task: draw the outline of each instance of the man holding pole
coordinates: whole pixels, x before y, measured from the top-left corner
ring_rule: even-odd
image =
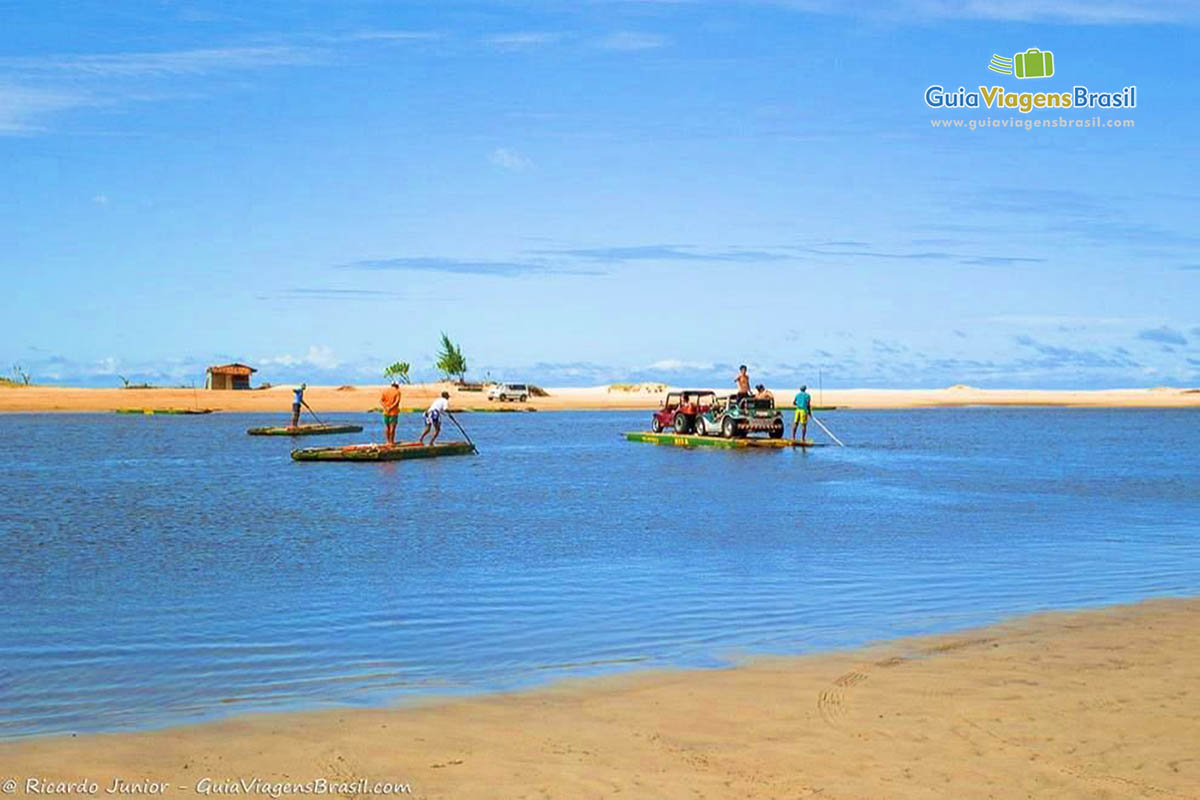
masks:
[[[385,437],[387,445],[391,446],[395,445],[395,432],[400,411],[401,395],[398,382],[394,379],[390,386],[383,391],[380,398],[385,429]]]
[[[435,399],[428,409],[425,415],[425,427],[417,442],[423,445],[425,437],[432,430],[433,434],[429,443],[432,447],[441,431],[441,417],[448,412],[450,394],[444,390],[439,397]]]
[[[793,402],[795,409],[791,438],[795,440],[797,426],[801,427],[801,441],[805,440],[808,420],[811,413],[811,398],[807,391],[807,385],[802,385],[794,397]]]
[[[306,389],[306,384],[302,383],[299,387],[294,389],[294,398],[292,406],[292,417],[290,427],[295,428],[299,427],[299,423],[302,406],[304,402],[303,396]]]

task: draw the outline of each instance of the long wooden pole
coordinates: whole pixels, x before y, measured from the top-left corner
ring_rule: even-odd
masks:
[[[839,440],[822,422],[813,415],[811,418],[815,423],[841,447],[845,447],[844,443]]]
[[[302,404],[317,421],[320,425],[326,425],[316,414],[307,403],[306,401],[302,400]]]
[[[466,439],[468,444],[470,444],[474,452],[478,454],[478,449],[471,440],[469,436],[458,422],[454,415],[447,410],[446,413],[454,423]]]

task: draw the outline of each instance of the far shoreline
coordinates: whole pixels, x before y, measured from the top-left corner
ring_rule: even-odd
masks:
[[[940,389],[809,389],[814,405],[848,409],[898,410],[902,409],[983,407],[1179,409],[1200,407],[1200,390],[1163,387],[1089,390],[983,389],[959,385]],[[290,414],[292,385],[262,389],[220,391],[186,388],[156,388],[136,389],[1,385],[0,390],[0,413],[85,412],[114,412],[118,410],[208,410],[226,412]],[[539,411],[648,410],[659,407],[668,390],[661,384],[637,384],[624,389],[607,386],[583,387],[547,387],[545,397],[533,397],[526,403],[488,401],[485,392],[469,391],[450,383],[402,385],[402,405],[407,409],[424,407],[443,391],[451,393],[451,407],[462,411],[531,409]],[[369,412],[378,407],[383,384],[308,387],[304,398],[318,412]],[[797,387],[772,388],[778,405],[788,406]]]

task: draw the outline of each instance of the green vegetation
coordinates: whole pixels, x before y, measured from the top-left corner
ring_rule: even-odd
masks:
[[[27,386],[31,384],[31,375],[23,369],[19,364],[14,364],[12,368],[12,379],[3,379],[4,383],[12,385],[20,385]]]
[[[396,380],[402,383],[406,384],[410,383],[409,375],[410,365],[408,362],[398,361],[384,369],[384,377],[389,381]]]
[[[121,375],[118,375],[123,384],[122,389],[151,389],[155,387],[148,383],[133,384],[125,377]],[[188,388],[185,385],[178,388]]]
[[[608,386],[608,392],[637,392],[642,391],[650,393],[658,393],[665,392],[667,388],[666,384],[657,383],[613,383]]]
[[[441,335],[441,350],[438,355],[438,360],[435,365],[447,379],[454,377],[463,380],[468,368],[466,359],[461,350],[451,341],[444,331]]]

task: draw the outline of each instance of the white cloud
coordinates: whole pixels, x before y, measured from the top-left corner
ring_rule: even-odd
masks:
[[[692,371],[706,371],[714,369],[714,365],[708,362],[688,361],[676,359],[663,359],[646,366],[646,370],[651,370],[667,372]]]
[[[494,164],[503,168],[516,171],[524,169],[532,165],[532,163],[528,158],[516,151],[508,148],[496,148],[489,155],[489,161]]]
[[[35,88],[8,84],[0,84],[0,135],[28,135],[43,130],[38,120],[44,116],[69,109],[100,104],[92,98],[74,91]]]
[[[331,347],[325,346],[311,345],[305,355],[297,356],[290,354],[283,354],[278,356],[259,359],[259,363],[263,365],[272,365],[288,367],[299,366],[311,366],[323,369],[333,369],[339,366],[341,362],[336,357]]]
[[[104,194],[97,194],[91,198],[93,203],[97,205],[107,205],[109,202],[109,198]]]
[[[604,49],[620,51],[639,51],[660,48],[666,44],[666,39],[659,35],[635,32],[618,32],[598,40],[597,45]]]

